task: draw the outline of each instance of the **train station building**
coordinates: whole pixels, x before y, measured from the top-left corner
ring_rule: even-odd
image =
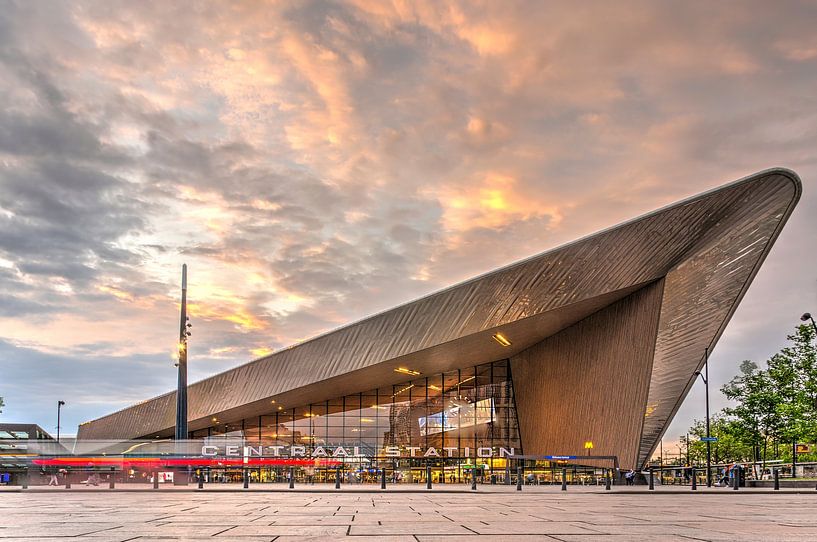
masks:
[[[704,364],[706,352],[712,351],[800,197],[801,183],[793,171],[775,169],[764,171],[367,318],[190,385],[189,390],[189,439],[200,443],[203,456],[253,455],[315,462],[319,478],[321,465],[340,462],[360,469],[388,465],[398,479],[410,479],[430,465],[439,481],[457,480],[468,468],[503,470],[511,459],[523,459],[545,468],[560,458],[605,457],[625,470],[645,465]],[[78,440],[172,439],[175,420],[175,391],[80,425]],[[257,476],[275,477],[274,466]]]

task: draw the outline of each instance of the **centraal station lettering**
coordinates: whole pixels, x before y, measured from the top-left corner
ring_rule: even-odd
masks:
[[[359,446],[347,447],[343,446],[331,447],[317,446],[310,450],[303,446],[295,445],[291,446],[273,445],[246,446],[234,445],[219,446],[213,445],[204,445],[201,449],[201,455],[207,457],[295,457],[330,458],[362,457]],[[493,457],[510,458],[515,457],[515,448],[498,447],[496,451],[490,447],[477,447],[472,455],[472,449],[464,446],[462,456],[457,447],[445,447],[441,448],[431,447],[424,448],[411,446],[403,448],[396,446],[385,446],[377,456],[391,458],[414,457],[434,458],[447,457],[470,457],[489,458]]]

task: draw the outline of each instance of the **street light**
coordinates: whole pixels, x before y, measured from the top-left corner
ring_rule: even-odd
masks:
[[[60,441],[60,418],[61,408],[64,404],[65,406],[65,401],[61,400],[58,400],[58,406],[57,427],[57,443],[61,442]]]
[[[811,314],[807,312],[802,315],[800,319],[801,319],[801,321],[805,322],[810,320],[816,334],[817,334],[817,324]]]
[[[701,378],[705,384],[706,408],[706,461],[707,465],[706,474],[706,479],[707,487],[711,487],[712,483],[711,472],[711,453],[710,430],[710,414],[709,393],[708,380],[709,382],[708,369],[708,346],[705,350],[705,362],[704,366],[705,374],[702,374],[699,370],[694,373]]]

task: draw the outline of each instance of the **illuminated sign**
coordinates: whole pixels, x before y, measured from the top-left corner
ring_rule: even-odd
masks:
[[[363,457],[359,447],[332,446],[317,446],[310,450],[304,446],[294,445],[290,446],[274,445],[245,446],[235,445],[203,445],[201,449],[201,455],[205,457],[291,457],[330,458]],[[387,446],[381,449],[380,456],[393,458],[410,457],[460,457],[458,447],[444,447],[440,448],[432,447],[411,447]],[[515,456],[515,447],[508,448],[500,447],[496,450],[490,447],[480,447],[473,449],[469,447],[464,447],[461,457],[470,457],[475,456],[481,458],[498,457],[502,458]]]

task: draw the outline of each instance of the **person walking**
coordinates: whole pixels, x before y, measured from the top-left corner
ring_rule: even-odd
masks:
[[[48,481],[48,486],[58,486],[59,484],[57,477],[57,473],[56,470],[55,470],[50,473],[49,483]]]

